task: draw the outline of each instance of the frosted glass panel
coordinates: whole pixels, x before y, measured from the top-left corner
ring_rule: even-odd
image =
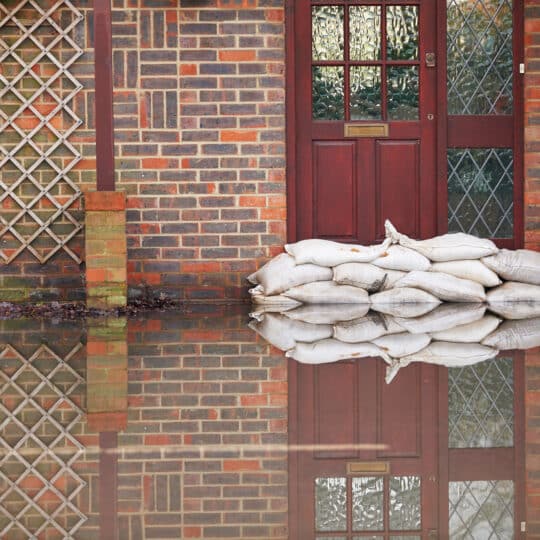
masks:
[[[372,66],[357,66],[350,69],[350,86],[351,90],[350,103],[350,116],[351,120],[381,119],[381,72],[380,67]]]
[[[383,511],[383,495],[384,483],[382,477],[358,477],[352,479],[352,493],[353,531],[360,531],[382,530],[384,526]]]
[[[388,118],[392,120],[414,120],[418,119],[419,111],[419,91],[418,66],[394,66],[388,68],[388,73],[387,77],[388,81],[387,89],[388,95]]]
[[[312,57],[314,61],[329,60],[343,60],[344,44],[344,12],[343,7],[337,6],[314,6],[312,9]]]
[[[320,120],[340,120],[344,118],[344,68],[333,66],[314,66],[312,72],[312,107],[313,119]]]
[[[514,483],[509,480],[502,481],[449,482],[449,527],[450,537],[462,540],[478,540],[482,539],[499,540],[506,540],[514,538]]]
[[[350,48],[350,60],[357,61],[379,60],[381,57],[381,12],[379,6],[355,6],[349,8]]]
[[[512,447],[514,443],[513,423],[514,418],[513,363],[511,358],[500,358],[487,362],[461,368],[452,368],[448,369],[449,385],[448,394],[449,412],[449,448],[471,448]]]
[[[390,528],[393,530],[418,530],[421,526],[421,479],[417,476],[399,476],[390,478],[390,504],[389,508],[390,516]]]
[[[330,478],[319,478],[315,479],[315,491],[316,505],[315,512],[316,530],[321,531],[347,531],[347,507],[346,478],[334,477]]]
[[[418,59],[418,8],[415,6],[389,6],[386,10],[387,48],[387,58],[390,60],[411,60]]]

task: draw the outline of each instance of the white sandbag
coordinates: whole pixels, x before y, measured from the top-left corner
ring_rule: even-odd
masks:
[[[382,313],[379,313],[384,321],[387,330],[386,335],[402,333],[405,332],[405,328],[398,324],[395,316],[390,315]]]
[[[304,303],[313,304],[369,304],[369,297],[368,292],[360,288],[347,285],[340,285],[332,281],[319,281],[292,288],[282,293],[286,296]]]
[[[386,274],[386,278],[381,288],[381,291],[389,290],[393,288],[396,282],[407,274],[407,272],[403,271],[388,269],[383,269]]]
[[[386,255],[385,255],[374,260],[372,264],[381,268],[408,272],[412,270],[428,270],[431,263],[426,257],[419,253],[406,247],[398,245],[393,245],[387,248]]]
[[[374,339],[373,342],[391,357],[394,358],[400,358],[404,356],[410,355],[420,351],[426,347],[431,341],[429,334],[411,334],[407,332],[397,334],[387,335]]]
[[[374,292],[379,291],[386,281],[387,273],[379,267],[369,263],[344,263],[333,268],[333,281],[339,284],[350,285],[362,288],[369,292]]]
[[[481,319],[484,315],[487,306],[480,304],[464,304],[449,303],[442,304],[427,314],[416,318],[407,318],[395,317],[394,320],[396,324],[409,332],[414,334],[423,333],[431,333],[446,330],[461,325],[470,323]]]
[[[338,323],[333,326],[333,337],[341,341],[349,343],[356,343],[374,340],[386,333],[386,327],[382,318],[377,313],[371,313],[366,316],[352,321]]]
[[[455,260],[457,261],[437,262],[432,264],[430,268],[431,272],[440,272],[452,275],[456,277],[476,282],[485,287],[494,287],[502,283],[497,274],[479,260]]]
[[[312,263],[320,266],[331,267],[350,262],[370,262],[385,253],[390,244],[389,238],[379,245],[369,246],[342,243],[321,239],[307,239],[294,243],[285,245],[285,251],[295,258],[296,264]]]
[[[486,266],[506,280],[527,283],[536,285],[540,285],[540,252],[522,249],[516,250],[501,249],[497,254],[486,258],[482,259]]]
[[[442,303],[440,300],[431,294],[421,290],[407,287],[402,287],[376,293],[370,296],[371,308],[379,312],[395,316],[406,317],[417,317],[429,312]]]
[[[264,293],[261,285],[257,285],[257,286],[248,290],[252,301],[256,305],[262,305],[272,307],[287,309],[291,309],[300,305],[302,303],[286,296],[282,295],[274,295],[266,296]]]
[[[248,277],[251,282],[261,284],[263,293],[268,296],[278,294],[293,287],[308,283],[332,279],[332,271],[331,269],[310,264],[302,265],[297,265],[293,257],[285,253],[275,257],[267,263],[256,272]]]
[[[500,350],[526,349],[540,346],[540,317],[522,320],[505,321],[500,325],[498,329],[484,339],[482,344],[496,348]]]
[[[530,301],[521,301],[519,302],[497,302],[493,303],[488,306],[489,310],[505,319],[517,320],[533,318],[540,316],[540,302]]]
[[[334,324],[341,321],[353,320],[365,316],[369,310],[369,304],[307,304],[298,307],[285,313],[287,317],[293,320],[297,320],[315,324]]]
[[[486,297],[484,288],[478,283],[472,281],[459,278],[448,274],[437,272],[430,272],[412,271],[396,283],[394,287],[409,287],[418,288],[430,293],[442,300],[452,302],[480,302],[485,301]]]
[[[530,284],[514,282],[509,281],[498,287],[490,291],[487,295],[488,304],[516,302],[540,302],[540,286]]]
[[[331,325],[317,325],[291,320],[282,315],[271,313],[266,313],[256,321],[251,321],[248,326],[260,335],[267,341],[274,346],[284,351],[286,351],[294,347],[297,341],[308,342],[312,342],[317,341],[331,337],[333,330]]]
[[[467,259],[478,259],[492,255],[498,252],[497,246],[491,241],[463,233],[452,233],[439,236],[424,240],[414,240],[405,235],[398,232],[388,219],[385,223],[386,236],[391,239],[393,243],[397,243],[405,247],[411,248],[420,253],[432,261],[439,262]]]
[[[501,319],[491,314],[486,314],[480,319],[471,323],[460,325],[450,329],[432,333],[431,335],[434,340],[441,341],[468,343],[479,343],[490,334],[499,326]]]
[[[386,361],[390,361],[387,355],[378,347],[372,343],[358,343],[354,344],[344,343],[335,339],[326,339],[313,343],[309,343],[297,342],[295,347],[286,352],[286,356],[294,359],[302,363],[315,364],[329,363],[347,359],[356,359],[366,357],[383,357]]]

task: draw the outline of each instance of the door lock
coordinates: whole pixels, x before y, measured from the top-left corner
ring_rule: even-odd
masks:
[[[437,67],[436,66],[436,56],[434,52],[426,52],[425,55],[425,63],[426,67],[431,68]]]

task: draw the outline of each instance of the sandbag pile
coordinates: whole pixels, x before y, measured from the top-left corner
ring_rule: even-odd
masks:
[[[286,250],[247,278],[255,286],[249,291],[256,308],[251,315],[255,319],[250,326],[273,344],[300,362],[318,363],[370,356],[381,356],[388,364],[387,381],[391,380],[400,368],[416,360],[450,366],[471,364],[495,357],[500,349],[524,348],[540,344],[540,253],[527,250],[499,250],[492,241],[461,233],[447,234],[419,242],[399,233],[388,220],[383,244],[367,247],[317,239],[305,240],[284,246]]]

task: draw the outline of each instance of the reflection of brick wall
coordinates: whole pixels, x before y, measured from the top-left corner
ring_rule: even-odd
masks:
[[[525,401],[526,423],[525,427],[526,431],[525,439],[526,451],[526,506],[527,538],[540,538],[540,375],[540,348],[528,350],[525,355],[526,369],[526,392]]]
[[[166,315],[144,322],[129,321],[129,417],[127,431],[119,435],[119,445],[123,448],[119,463],[119,504],[121,538],[263,538],[286,538],[287,512],[287,458],[283,446],[287,441],[287,392],[285,359],[275,354],[248,329],[242,329],[244,319],[240,316],[227,318],[224,324],[213,319],[183,320]],[[271,449],[279,444],[279,451]]]

